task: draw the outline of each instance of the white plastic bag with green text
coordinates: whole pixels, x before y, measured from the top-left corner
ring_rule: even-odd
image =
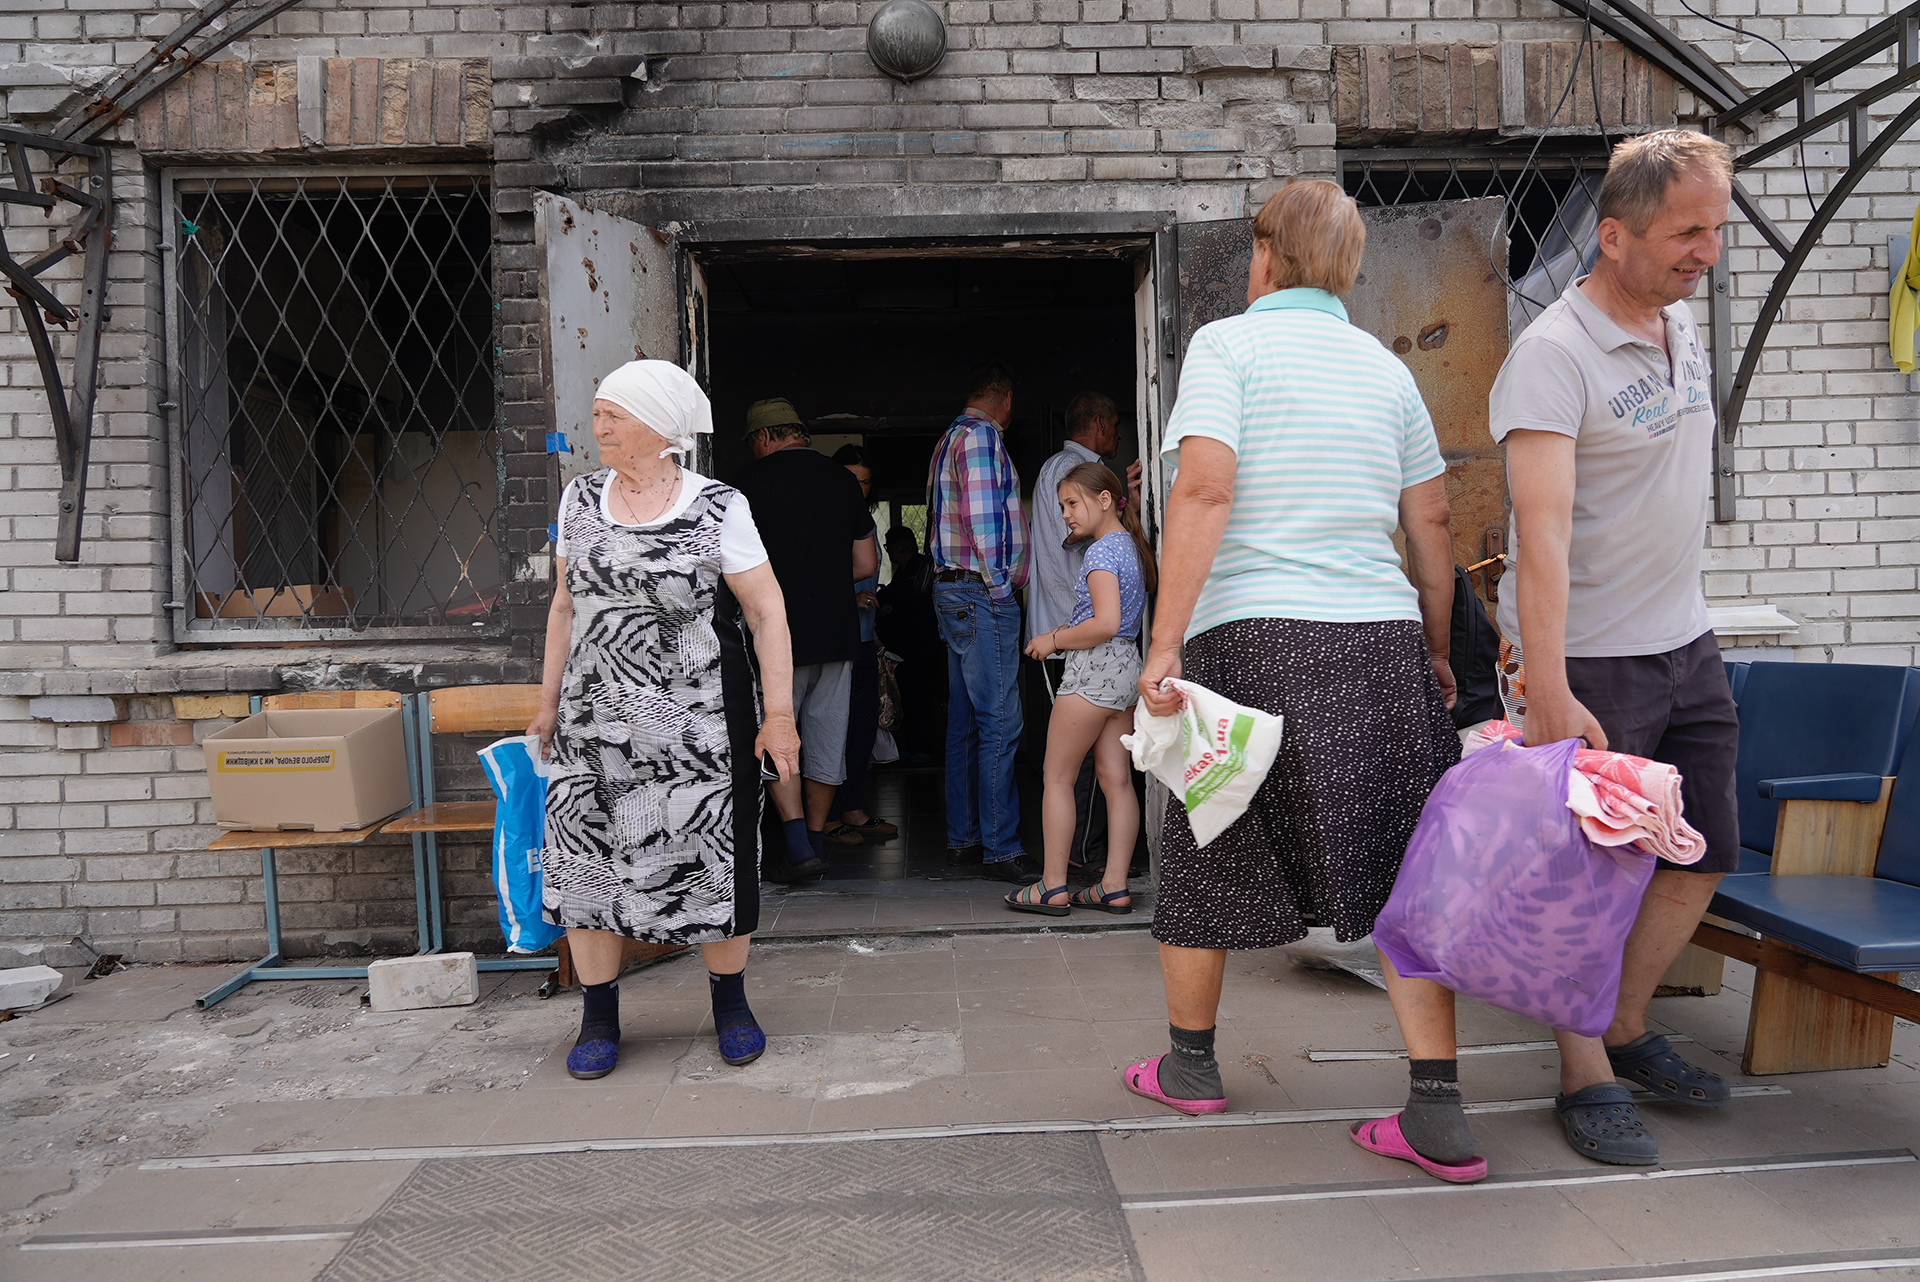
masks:
[[[1135,732],[1121,737],[1131,753],[1135,767],[1160,779],[1185,806],[1197,844],[1203,847],[1242,814],[1265,779],[1282,741],[1282,717],[1242,706],[1191,682],[1169,678],[1161,687],[1175,689],[1183,696],[1179,713],[1169,716],[1150,715],[1143,700],[1135,706]]]

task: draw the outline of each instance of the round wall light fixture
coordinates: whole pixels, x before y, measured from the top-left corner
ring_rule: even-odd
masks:
[[[910,83],[929,74],[939,66],[946,52],[946,35],[942,17],[924,0],[889,0],[870,20],[867,35],[867,50],[872,61],[883,73],[903,83]]]

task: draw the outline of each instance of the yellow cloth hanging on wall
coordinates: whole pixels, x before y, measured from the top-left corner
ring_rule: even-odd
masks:
[[[1909,248],[1906,258],[1895,273],[1890,293],[1890,345],[1892,357],[1903,374],[1912,373],[1916,367],[1915,342],[1916,330],[1920,328],[1920,281],[1920,209],[1917,209],[1911,229]]]

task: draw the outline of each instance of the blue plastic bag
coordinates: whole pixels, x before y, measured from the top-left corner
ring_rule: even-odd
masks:
[[[542,910],[547,764],[540,759],[538,738],[533,735],[501,739],[478,752],[482,767],[497,798],[493,846],[493,877],[499,900],[501,927],[510,952],[533,954],[549,947],[566,932],[544,920]]]

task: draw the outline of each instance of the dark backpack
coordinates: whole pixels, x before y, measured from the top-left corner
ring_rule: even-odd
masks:
[[[1456,726],[1462,728],[1505,715],[1498,691],[1498,657],[1500,634],[1487,615],[1465,570],[1456,565],[1451,627],[1451,667],[1457,684],[1457,701],[1451,712]]]

